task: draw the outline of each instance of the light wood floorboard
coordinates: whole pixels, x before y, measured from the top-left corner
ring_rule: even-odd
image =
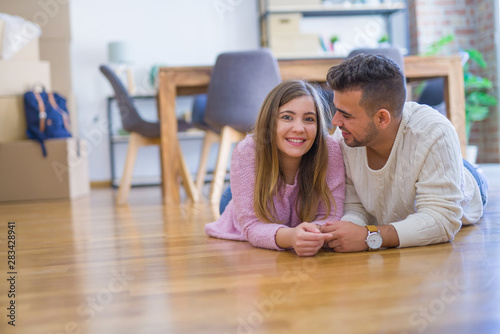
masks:
[[[1,204],[0,210],[0,333],[54,334],[67,333],[277,333],[500,333],[500,165],[484,165],[490,181],[490,200],[480,224],[462,228],[453,242],[431,246],[347,254],[323,251],[313,258],[299,258],[294,253],[257,249],[247,243],[213,239],[206,236],[202,227],[213,219],[208,204],[187,205],[166,209],[162,204],[160,187],[133,188],[126,207],[115,207],[116,189],[93,189],[90,196],[70,201],[59,201]],[[8,326],[8,294],[7,241],[9,220],[16,223],[16,327]]]

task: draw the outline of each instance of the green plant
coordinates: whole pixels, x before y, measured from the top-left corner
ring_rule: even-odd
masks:
[[[389,42],[389,36],[386,34],[385,34],[381,36],[378,41],[379,44],[387,42]]]
[[[473,122],[485,120],[489,115],[490,107],[497,105],[497,100],[491,93],[493,87],[492,83],[489,79],[478,76],[469,71],[469,63],[471,61],[479,66],[480,68],[485,69],[487,66],[482,54],[477,50],[473,49],[464,50],[469,54],[469,62],[466,63],[463,70],[464,74],[465,101],[466,127],[466,135],[468,139]]]
[[[436,41],[432,43],[428,46],[426,51],[421,55],[425,56],[430,56],[439,54],[445,46],[453,42],[454,40],[454,35],[449,34],[444,36],[437,41]]]
[[[468,49],[463,51],[468,54],[468,60],[463,67],[464,81],[465,105],[466,127],[466,136],[468,140],[473,122],[485,120],[489,115],[490,111],[490,107],[496,106],[498,102],[495,96],[491,95],[493,86],[490,80],[472,73],[470,68],[471,63],[482,69],[487,69],[487,64],[481,52],[475,49]],[[454,41],[454,35],[446,35],[437,41],[431,44],[423,55],[426,56],[439,54],[444,47]]]

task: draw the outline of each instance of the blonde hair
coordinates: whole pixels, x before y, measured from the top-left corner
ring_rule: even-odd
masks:
[[[284,176],[279,160],[276,133],[279,107],[300,96],[312,96],[317,114],[317,130],[316,137],[312,146],[308,152],[302,156],[299,167],[297,181],[299,185],[299,191],[295,209],[302,222],[310,222],[314,220],[321,200],[324,204],[327,212],[323,220],[330,215],[331,203],[336,204],[326,182],[326,174],[328,163],[328,150],[326,140],[328,134],[325,122],[325,102],[318,93],[315,87],[306,81],[298,80],[289,80],[283,82],[270,91],[263,103],[254,128],[254,139],[256,143],[256,163],[254,205],[255,213],[260,220],[269,223],[278,223],[283,224],[284,222],[278,221],[273,199],[284,184]]]

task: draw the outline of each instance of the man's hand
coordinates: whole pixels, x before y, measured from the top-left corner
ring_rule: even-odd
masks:
[[[366,227],[357,225],[348,221],[337,221],[333,222],[328,222],[322,227],[321,232],[324,234],[330,234],[326,244],[336,252],[357,252],[367,250],[368,247],[365,241],[367,237],[367,231]]]

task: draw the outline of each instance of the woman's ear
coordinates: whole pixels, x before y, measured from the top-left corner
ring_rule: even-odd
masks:
[[[383,129],[387,128],[390,124],[392,119],[392,116],[390,112],[386,109],[382,108],[377,111],[374,116],[374,120],[375,124],[379,129]]]

